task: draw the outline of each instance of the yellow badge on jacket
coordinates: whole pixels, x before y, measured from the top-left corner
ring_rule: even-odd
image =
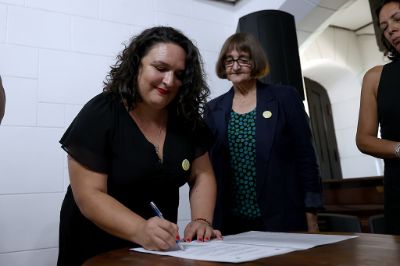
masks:
[[[185,171],[189,170],[190,166],[190,162],[186,159],[185,158],[182,162],[182,167],[184,171]]]
[[[269,118],[273,117],[272,116],[272,112],[270,111],[264,111],[263,113],[263,117],[268,119]]]

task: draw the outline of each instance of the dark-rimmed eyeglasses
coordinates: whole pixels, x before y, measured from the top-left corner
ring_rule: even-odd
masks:
[[[235,61],[239,66],[251,66],[251,62],[249,58],[245,57],[240,57],[236,59],[229,57],[224,60],[224,65],[227,67],[232,67]]]

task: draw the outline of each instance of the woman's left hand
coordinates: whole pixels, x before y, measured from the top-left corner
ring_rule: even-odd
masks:
[[[197,240],[202,242],[211,240],[212,238],[221,239],[222,239],[222,235],[220,231],[212,228],[209,224],[208,222],[201,220],[192,220],[186,227],[184,233],[184,237],[183,241],[188,242],[192,241],[195,236]]]

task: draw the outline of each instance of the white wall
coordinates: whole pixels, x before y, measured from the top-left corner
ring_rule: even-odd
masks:
[[[61,150],[58,141],[69,124],[85,102],[101,91],[104,78],[117,53],[123,49],[123,43],[146,27],[157,25],[169,25],[179,28],[197,43],[205,60],[210,85],[215,96],[227,90],[230,84],[216,78],[214,74],[214,64],[223,41],[236,30],[236,19],[245,14],[262,9],[278,8],[283,1],[243,0],[237,7],[205,0],[0,0],[0,70],[7,96],[6,113],[0,131],[0,265],[55,265],[58,249],[58,236],[59,210],[68,182],[65,153]],[[187,200],[187,186],[181,190],[182,199],[179,218],[181,228],[190,217]]]
[[[318,82],[326,89],[331,102],[336,135],[338,146],[343,178],[373,176],[383,175],[383,164],[381,160],[361,153],[357,148],[355,142],[355,137],[357,126],[362,77],[368,69],[375,65],[385,63],[384,57],[376,45],[375,36],[369,35],[361,35],[357,36],[354,32],[336,28],[328,27],[301,55],[301,62],[304,76],[312,79]]]

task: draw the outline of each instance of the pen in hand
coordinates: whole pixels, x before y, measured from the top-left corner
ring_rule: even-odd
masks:
[[[159,218],[164,219],[164,218],[161,212],[158,208],[154,203],[155,202],[150,202],[150,206],[151,206],[155,213]],[[179,240],[176,240],[176,243],[178,247],[180,250],[184,250],[183,246],[182,245]]]

